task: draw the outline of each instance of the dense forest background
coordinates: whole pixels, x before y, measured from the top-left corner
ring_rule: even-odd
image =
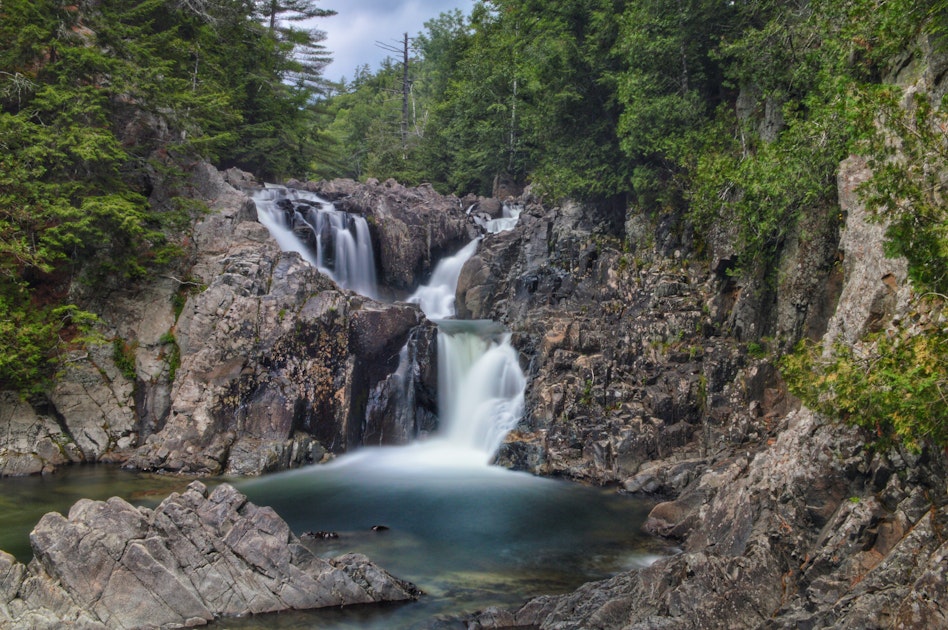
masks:
[[[739,258],[735,270],[769,265],[803,217],[820,216],[836,222],[836,167],[851,152],[867,156],[876,174],[864,194],[879,218],[888,221],[890,253],[907,256],[916,286],[934,297],[948,295],[948,223],[941,193],[948,149],[942,94],[918,93],[908,98],[891,80],[919,51],[945,40],[947,0],[562,0],[487,0],[474,3],[471,13],[445,12],[412,38],[407,71],[401,59],[359,69],[342,85],[329,85],[320,74],[329,57],[312,19],[328,14],[310,0],[1,0],[0,5],[0,385],[30,393],[52,376],[65,348],[80,341],[94,319],[68,300],[69,283],[138,276],[175,260],[184,229],[200,210],[171,184],[190,160],[207,159],[222,167],[239,166],[264,178],[393,177],[407,185],[429,182],[442,192],[488,194],[499,174],[529,185],[550,204],[566,197],[625,208],[627,213],[675,213],[694,233],[699,257],[704,235],[721,223],[733,227]],[[896,410],[895,416],[937,418],[890,432],[944,438],[946,330],[934,329],[923,346],[895,344],[892,377],[910,377],[922,407]],[[861,372],[842,353],[834,365],[818,364],[818,350],[801,350],[787,374],[825,372],[830,380]],[[861,383],[847,400],[853,405],[881,405],[879,417],[892,417],[893,384]],[[827,403],[827,389],[809,391],[800,380],[797,391]],[[856,395],[881,388],[886,400],[867,400]]]

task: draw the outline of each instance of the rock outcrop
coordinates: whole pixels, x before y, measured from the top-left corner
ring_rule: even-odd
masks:
[[[319,461],[329,453],[339,453],[364,443],[366,410],[372,392],[398,368],[400,351],[415,329],[426,326],[419,308],[405,304],[386,305],[341,290],[295,253],[282,253],[263,225],[239,215],[218,212],[196,226],[194,233],[195,249],[201,254],[189,271],[194,282],[207,286],[189,296],[172,331],[180,359],[171,393],[171,409],[161,431],[148,436],[128,464],[138,468],[202,473],[257,474]],[[407,418],[409,426],[387,432],[384,439],[369,429],[367,439],[375,444],[409,440],[415,433],[414,418]]]
[[[683,245],[660,217],[655,223],[668,257],[653,249],[643,227],[623,227],[610,210],[570,203],[549,210],[527,200],[516,230],[484,237],[478,252],[463,267],[457,292],[458,312],[466,317],[499,319],[514,332],[514,342],[529,364],[526,419],[508,438],[498,458],[501,463],[536,473],[570,477],[602,484],[626,484],[631,491],[678,492],[706,466],[710,454],[750,441],[761,441],[775,427],[774,418],[784,412],[771,366],[746,354],[746,345],[727,333],[729,310],[719,297],[720,278],[681,254]],[[750,407],[753,395],[764,403]]]
[[[344,179],[338,179],[327,182],[289,182],[290,186],[316,193],[334,203],[338,209],[364,215],[368,218],[380,271],[380,283],[390,289],[403,292],[413,290],[429,275],[438,261],[446,254],[452,254],[476,236],[471,222],[467,219],[458,198],[441,196],[429,185],[407,188],[390,179],[382,183],[372,179],[363,184]]]
[[[560,304],[557,310],[547,309],[547,332],[533,321],[544,311],[540,305],[522,312],[492,297],[474,302],[493,305],[520,332],[521,346],[532,357],[531,410],[519,433],[509,438],[504,459],[525,468],[623,484],[627,491],[669,496],[652,510],[645,528],[678,544],[683,552],[642,569],[587,585],[569,595],[536,598],[515,611],[490,610],[464,621],[467,628],[948,628],[948,538],[948,458],[943,450],[928,448],[919,453],[871,448],[867,434],[787,403],[773,368],[732,337],[736,301],[721,301],[720,292],[730,290],[726,278],[701,283],[702,274],[680,264],[676,276],[661,276],[662,262],[633,266],[651,298],[620,292],[624,285],[615,279],[617,253],[601,246],[591,264],[556,267],[541,253],[532,276],[522,265],[532,229],[527,223],[519,234],[506,235],[516,253],[486,238],[480,264],[491,267],[490,274],[469,274],[473,278],[492,278],[500,268],[533,280],[470,282],[467,291],[485,286],[488,296]],[[847,219],[838,245],[844,273],[834,317],[813,327],[779,316],[781,299],[774,295],[771,314],[757,315],[755,322],[779,326],[785,320],[784,334],[825,329],[827,338],[853,344],[866,332],[880,330],[904,317],[912,302],[904,261],[883,256],[883,229],[870,218],[853,190],[868,175],[864,162],[852,158],[842,164],[839,179],[840,200]],[[607,330],[596,324],[603,315],[586,297],[587,313],[570,306],[572,298],[601,284],[600,296],[621,301]],[[541,234],[554,235],[556,218],[533,217]],[[589,369],[585,383],[576,379],[576,368]],[[551,251],[580,253],[556,242]],[[823,276],[827,284],[838,282],[831,270]],[[634,311],[634,323],[622,316],[626,308]],[[561,277],[558,287],[541,279]],[[616,382],[633,384],[624,392]],[[612,258],[603,270],[597,262]]]
[[[203,625],[219,617],[413,599],[421,593],[414,586],[393,577],[361,555],[349,554],[333,559],[318,558],[306,549],[272,509],[255,505],[226,483],[209,492],[201,482],[193,482],[183,494],[173,493],[154,509],[136,508],[118,498],[102,501],[79,500],[65,517],[57,513],[46,514],[30,535],[35,558],[28,566],[16,562],[12,556],[0,551],[0,627],[173,628]]]
[[[233,170],[223,174],[206,164],[193,166],[186,192],[155,187],[152,202],[158,207],[176,194],[184,192],[207,205],[210,212],[199,217],[183,244],[188,256],[174,268],[133,285],[110,281],[94,287],[76,286],[76,301],[100,316],[102,343],[90,345],[67,362],[64,373],[43,398],[24,401],[9,393],[0,397],[0,417],[6,420],[0,440],[0,475],[48,472],[69,462],[118,461],[140,469],[211,474],[256,474],[315,462],[358,445],[404,443],[437,424],[434,328],[414,305],[381,303],[341,290],[294,253],[283,253],[257,218],[253,201],[237,189],[254,183],[246,174]],[[469,223],[453,202],[424,188],[420,193],[397,187],[359,186],[353,196],[373,206],[375,227],[414,240],[390,245],[401,254],[432,256],[464,235]],[[400,352],[408,343],[411,361],[398,376]],[[408,374],[412,391],[400,385]],[[413,401],[409,411],[402,409],[405,398]],[[424,269],[418,258],[411,269]]]
[[[806,409],[791,413],[787,427],[771,446],[754,454],[716,461],[674,501],[657,505],[649,517],[649,529],[681,541],[683,553],[657,561],[651,567],[587,585],[566,596],[536,598],[515,611],[488,611],[467,627],[484,628],[529,627],[567,629],[604,628],[942,628],[948,623],[948,585],[945,566],[948,543],[943,534],[948,518],[943,480],[948,473],[943,456],[928,454],[917,458],[902,454],[872,455],[858,431],[828,423]],[[897,471],[911,470],[909,479],[902,480]]]

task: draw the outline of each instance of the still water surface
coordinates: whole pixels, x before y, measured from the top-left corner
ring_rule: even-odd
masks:
[[[368,449],[333,464],[246,480],[230,480],[256,504],[273,506],[297,535],[321,531],[338,532],[336,540],[303,539],[319,555],[334,556],[349,552],[362,552],[394,574],[419,586],[426,593],[417,603],[282,614],[219,621],[215,628],[424,628],[440,616],[464,614],[492,606],[514,606],[535,595],[568,591],[587,581],[646,564],[667,550],[639,532],[649,505],[611,492],[489,467],[428,461],[423,449],[409,449]],[[183,489],[190,479],[128,472],[106,466],[70,467],[53,476],[0,480],[0,547],[24,560],[29,558],[28,532],[45,511],[65,512],[79,498],[123,497],[135,504],[153,506],[169,492]],[[387,451],[398,451],[397,457],[387,458]],[[373,532],[375,524],[389,528]]]

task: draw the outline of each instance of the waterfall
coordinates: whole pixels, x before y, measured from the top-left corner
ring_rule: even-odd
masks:
[[[356,462],[369,467],[432,465],[485,467],[523,414],[526,379],[520,367],[517,353],[510,343],[510,335],[499,323],[455,320],[455,294],[462,267],[474,254],[482,238],[476,238],[455,254],[439,261],[428,283],[420,288],[407,300],[418,304],[429,319],[438,321],[438,434],[411,446],[364,449],[340,458],[335,465],[349,465]],[[375,266],[367,223],[363,217],[342,212],[312,193],[270,186],[254,195],[260,222],[265,225],[284,250],[299,252],[304,258],[343,287],[373,298],[376,294]],[[403,420],[392,425],[411,426],[406,420],[415,416],[413,362],[407,343],[400,355],[399,366],[386,390],[379,389],[375,403],[380,414],[394,414]],[[479,222],[486,233],[496,233],[514,228],[521,208],[505,204],[502,218]],[[393,395],[400,402],[397,410],[386,405]],[[380,438],[386,425],[376,422]]]
[[[476,251],[480,238],[473,240],[453,256],[447,257],[438,262],[428,284],[420,286],[407,301],[419,304],[428,319],[435,320],[446,319],[455,316],[455,295],[459,277],[464,263],[473,256]]]
[[[374,256],[368,225],[364,217],[337,210],[332,204],[311,193],[279,187],[267,187],[253,196],[258,212],[258,220],[267,228],[283,250],[298,252],[307,261],[342,287],[372,298],[377,297],[377,287]]]
[[[487,233],[494,234],[511,230],[516,226],[523,208],[520,205],[504,202],[501,217],[480,223]]]
[[[481,239],[477,237],[454,255],[444,258],[437,264],[428,284],[420,286],[406,301],[419,304],[422,310],[430,320],[442,320],[455,316],[455,295],[459,277],[464,264],[474,255]],[[516,226],[522,211],[522,206],[504,203],[502,217],[494,219],[485,220],[476,215],[472,218],[487,234],[494,234],[511,230]],[[473,206],[466,211],[470,216]]]
[[[440,427],[439,432],[442,440],[453,449],[476,451],[483,454],[483,460],[486,464],[500,446],[507,433],[515,427],[523,412],[526,379],[520,367],[516,350],[510,344],[510,335],[498,324],[488,321],[455,321],[442,321],[439,327],[438,351]]]

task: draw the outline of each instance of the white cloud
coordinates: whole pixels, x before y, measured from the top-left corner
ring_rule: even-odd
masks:
[[[331,80],[338,80],[343,77],[352,78],[356,67],[367,63],[373,71],[385,57],[395,55],[378,47],[377,42],[390,45],[399,46],[404,33],[412,37],[422,30],[425,22],[444,12],[457,8],[468,14],[473,5],[473,0],[324,0],[319,3],[319,7],[337,11],[337,15],[315,21],[313,26],[327,32],[327,39],[323,42],[335,61],[325,69],[325,76]]]

